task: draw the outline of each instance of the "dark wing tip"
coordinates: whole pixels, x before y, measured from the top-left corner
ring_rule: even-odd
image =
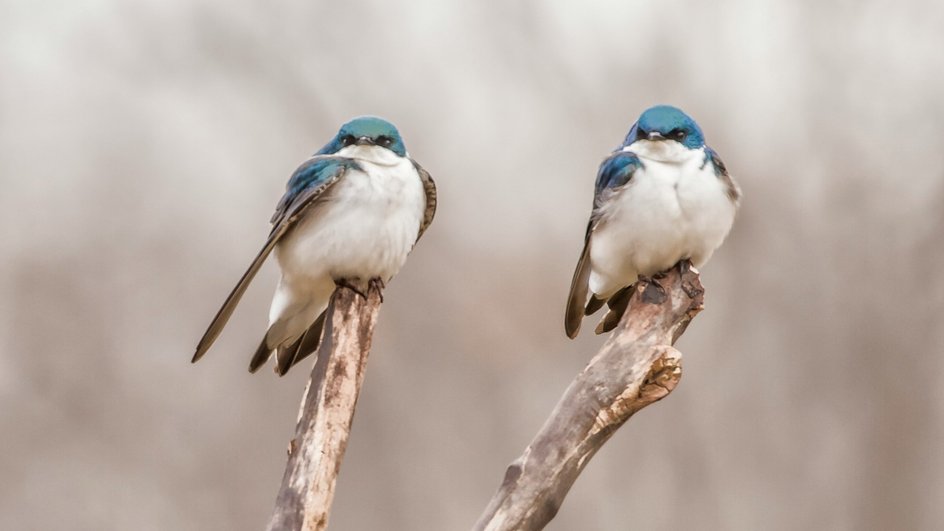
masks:
[[[590,239],[592,220],[588,225],[583,248],[575,269],[570,288],[567,303],[565,317],[565,332],[569,338],[574,339],[578,334],[584,314],[586,301],[589,287],[588,282],[590,272],[589,261]]]
[[[201,359],[209,349],[210,344],[207,344],[206,336],[204,336],[196,348],[195,352],[191,360],[191,363],[195,363]]]
[[[567,317],[565,320],[565,331],[567,336],[571,339],[575,339],[578,335],[581,323],[581,316],[577,315],[576,321],[573,316],[569,311]]]
[[[582,289],[580,284],[573,285],[568,298],[564,322],[566,335],[571,339],[575,339],[579,332],[584,315],[584,308],[582,299],[586,299],[586,284],[584,283]]]

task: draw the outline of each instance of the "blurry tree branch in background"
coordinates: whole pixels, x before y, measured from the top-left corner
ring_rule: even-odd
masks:
[[[332,297],[324,335],[299,414],[295,436],[289,446],[289,458],[268,530],[324,530],[327,526],[336,480],[347,444],[357,399],[363,380],[373,332],[382,299],[381,286],[371,281],[365,297],[347,287],[338,287]]]
[[[570,488],[590,459],[625,421],[640,409],[665,397],[675,388],[681,376],[681,353],[672,346],[691,320],[703,307],[703,290],[696,270],[679,266],[658,281],[663,288],[641,282],[637,284],[622,321],[598,353],[570,385],[544,425],[522,455],[507,468],[503,482],[474,527],[476,531],[523,530],[541,530],[556,514]]]

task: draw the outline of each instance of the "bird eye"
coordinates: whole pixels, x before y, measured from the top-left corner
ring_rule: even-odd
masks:
[[[351,135],[344,135],[341,140],[343,145],[345,146],[349,146],[355,143],[355,138]]]
[[[682,140],[686,137],[686,132],[683,130],[679,129],[674,131],[672,136],[677,140],[681,141]]]
[[[382,136],[378,137],[377,142],[380,146],[387,147],[388,147],[392,144],[393,140],[391,137],[387,136]]]

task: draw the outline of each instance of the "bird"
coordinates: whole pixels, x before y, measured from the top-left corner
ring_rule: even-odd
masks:
[[[679,108],[668,105],[656,105],[645,110],[631,127],[623,142],[601,164],[597,174],[592,208],[584,239],[584,245],[573,276],[565,312],[565,333],[572,339],[578,335],[583,317],[592,315],[606,303],[608,312],[595,330],[597,334],[608,332],[618,325],[629,301],[632,286],[638,281],[647,281],[678,264],[701,267],[722,243],[732,227],[742,194],[716,151],[706,145],[703,131],[692,118]]]
[[[361,116],[344,123],[333,138],[293,172],[271,219],[271,231],[263,246],[231,292],[198,343],[192,362],[200,360],[221,332],[247,288],[269,255],[274,252],[281,274],[270,308],[268,328],[249,364],[249,371],[254,373],[276,353],[275,370],[280,376],[317,349],[320,343],[329,299],[338,285],[345,285],[362,294],[369,283],[379,281],[383,286],[401,269],[413,247],[433,221],[437,204],[436,185],[430,174],[411,158],[397,128],[387,120],[373,116]]]

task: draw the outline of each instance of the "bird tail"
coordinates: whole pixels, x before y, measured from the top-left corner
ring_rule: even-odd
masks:
[[[254,373],[269,360],[274,350],[276,354],[276,371],[280,376],[284,376],[290,368],[316,351],[320,345],[327,311],[325,309],[315,320],[298,338],[289,344],[273,346],[271,337],[272,326],[267,332],[249,363],[249,372]]]
[[[633,291],[634,284],[621,289],[611,296],[606,302],[608,310],[603,319],[597,326],[595,330],[596,335],[606,333],[614,329],[619,323],[626,310]],[[587,308],[588,315],[603,306],[603,299],[598,299],[594,296],[591,302],[595,302],[595,307],[591,312],[591,304]]]

